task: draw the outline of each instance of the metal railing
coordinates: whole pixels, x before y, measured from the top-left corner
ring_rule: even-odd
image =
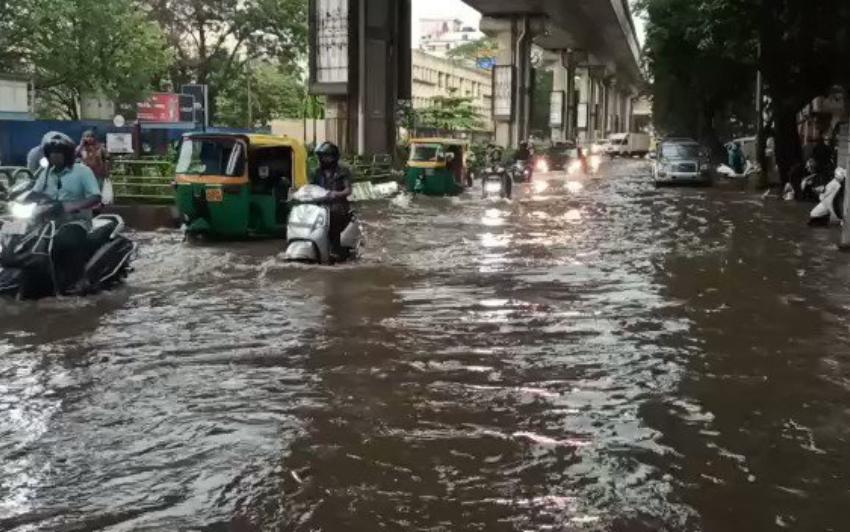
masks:
[[[116,203],[121,204],[137,203],[148,204],[171,204],[174,200],[173,182],[174,178],[174,164],[170,161],[158,159],[143,160],[132,160],[120,159],[114,161],[112,167],[112,179]]]

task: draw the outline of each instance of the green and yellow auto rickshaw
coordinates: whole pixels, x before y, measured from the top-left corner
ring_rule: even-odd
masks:
[[[468,186],[468,178],[466,165],[467,141],[453,139],[429,138],[431,139],[414,139],[410,141],[410,156],[406,167],[405,178],[408,190],[414,193],[432,196],[457,196]]]
[[[203,235],[219,239],[245,239],[255,237],[284,237],[288,218],[290,192],[308,183],[307,154],[302,143],[290,137],[253,134],[219,134],[192,133],[184,135],[176,170],[175,187],[176,206],[188,235]]]

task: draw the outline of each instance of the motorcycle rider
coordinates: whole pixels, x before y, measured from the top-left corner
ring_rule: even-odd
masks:
[[[352,219],[351,208],[348,197],[352,194],[352,177],[350,171],[339,164],[340,150],[336,145],[330,142],[325,142],[317,148],[315,152],[319,160],[319,167],[315,170],[310,179],[310,184],[319,186],[329,191],[327,199],[330,215],[329,237],[332,254],[339,255],[341,250],[341,234],[348,225]]]
[[[78,287],[74,286],[82,277],[88,256],[87,238],[90,227],[91,211],[101,204],[101,193],[96,177],[90,168],[76,161],[74,142],[69,139],[58,137],[51,140],[43,147],[44,155],[48,160],[49,166],[40,170],[32,191],[44,194],[61,203],[64,213],[59,220],[59,227],[53,242],[53,251],[57,266],[57,288],[60,293],[74,292]]]
[[[490,144],[487,149],[487,160],[486,162],[488,171],[482,172],[482,189],[484,188],[490,176],[496,173],[497,168],[502,167],[503,151],[501,146]],[[504,169],[499,174],[501,178],[502,186],[506,197],[510,199],[512,196],[512,180]]]
[[[45,157],[44,148],[51,140],[64,140],[73,144],[73,140],[66,134],[56,131],[50,131],[43,136],[40,144],[29,151],[27,155],[27,167],[32,173],[36,173],[40,169],[41,159]]]

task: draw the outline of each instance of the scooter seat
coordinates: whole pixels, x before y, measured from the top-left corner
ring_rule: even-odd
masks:
[[[101,218],[95,218],[92,222],[92,229],[89,231],[87,239],[89,243],[90,250],[94,251],[108,242],[112,234],[117,227],[118,223],[114,220]]]

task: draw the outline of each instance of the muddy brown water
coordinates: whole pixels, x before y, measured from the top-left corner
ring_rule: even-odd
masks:
[[[835,231],[807,229],[802,208],[731,189],[654,189],[644,163],[610,163],[597,179],[552,179],[547,191],[522,190],[511,203],[479,199],[397,199],[363,208],[369,244],[362,262],[331,269],[285,265],[276,242],[189,247],[174,232],[142,233],[143,253],[126,289],[89,299],[0,305],[0,531],[140,530],[423,531],[841,531],[850,529],[849,258],[834,251]]]

